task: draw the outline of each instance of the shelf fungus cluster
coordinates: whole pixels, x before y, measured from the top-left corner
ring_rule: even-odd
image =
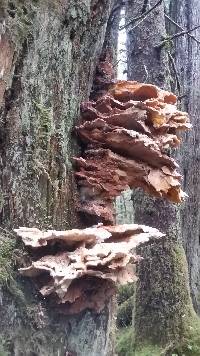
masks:
[[[54,303],[54,309],[58,304],[58,310],[65,314],[73,314],[78,313],[88,308],[100,312],[114,293],[117,284],[124,284],[136,280],[134,269],[135,265],[141,258],[135,254],[135,250],[138,245],[163,236],[158,230],[140,225],[133,225],[105,226],[102,225],[90,228],[80,230],[76,229],[65,231],[44,231],[34,228],[20,228],[15,230],[18,236],[20,236],[25,245],[31,252],[32,260],[31,264],[20,269],[20,273],[25,276],[30,277],[34,280],[40,291],[43,296],[51,299]]]
[[[140,83],[132,81],[120,81],[112,85],[106,94],[93,101],[83,103],[81,109],[81,123],[76,129],[77,135],[83,143],[85,151],[82,157],[74,158],[76,166],[76,176],[80,190],[81,202],[79,209],[94,220],[108,224],[114,222],[112,207],[114,198],[128,188],[141,188],[146,192],[155,197],[163,197],[174,203],[180,203],[184,198],[185,194],[181,189],[181,175],[177,172],[178,165],[169,154],[171,148],[177,148],[181,142],[180,133],[191,128],[187,113],[178,111],[176,104],[176,96],[153,85]]]
[[[123,191],[128,188],[141,188],[146,192],[156,197],[163,197],[175,203],[181,202],[184,198],[184,193],[181,189],[181,176],[177,171],[178,165],[169,154],[169,149],[178,147],[180,143],[180,133],[191,127],[187,113],[178,111],[176,105],[176,97],[171,93],[160,89],[153,85],[127,81],[120,81],[112,85],[94,101],[83,103],[81,108],[82,114],[82,121],[76,129],[77,134],[83,143],[84,153],[82,157],[74,158],[76,169],[75,173],[80,190],[80,205],[79,209],[90,217],[92,223],[99,222],[96,226],[84,229],[76,229],[65,231],[41,231],[35,228],[20,228],[15,230],[31,253],[31,263],[19,269],[22,275],[33,278],[43,296],[54,302],[54,308],[58,307],[58,311],[67,314],[75,314],[89,308],[99,312],[103,309],[107,302],[115,292],[117,284],[125,284],[136,279],[134,266],[142,259],[135,253],[138,245],[163,236],[159,231],[153,228],[135,224],[113,226],[113,200]]]

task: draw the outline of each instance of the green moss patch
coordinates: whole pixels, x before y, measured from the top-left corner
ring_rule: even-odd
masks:
[[[129,283],[129,284],[121,286],[118,288],[117,299],[117,305],[118,303],[117,312],[117,326],[119,327],[123,327],[131,325],[134,305],[134,301],[135,285],[134,283]]]
[[[13,251],[15,247],[16,241],[10,238],[9,238],[5,235],[0,235],[0,285],[3,286],[8,286],[13,278],[13,274],[14,272],[13,270],[14,266],[13,255]]]
[[[185,325],[185,334],[179,344],[174,348],[173,352],[173,356],[177,355],[177,356],[181,355],[182,356],[199,356],[200,354],[200,320],[193,312],[193,317],[191,316],[190,320],[186,319],[185,322],[188,325]]]
[[[126,327],[128,328],[123,328],[119,330],[117,335],[116,352],[118,356],[158,356],[162,355],[161,353],[161,349],[152,345],[147,345],[139,347],[135,350],[134,337],[134,332],[132,327]]]
[[[120,287],[118,295],[118,301],[117,324],[118,328],[116,339],[116,351],[118,356],[200,356],[200,320],[194,311],[186,290],[184,295],[183,293],[184,299],[180,301],[181,305],[181,309],[180,309],[176,319],[176,325],[169,325],[172,331],[171,336],[168,340],[167,344],[157,345],[151,344],[151,341],[147,339],[142,344],[139,340],[135,341],[134,329],[132,325],[132,314],[134,307],[134,285],[128,285],[126,286]],[[176,280],[175,288],[177,289],[186,287],[181,283],[182,281],[183,274],[187,273],[185,260],[183,257],[182,250],[178,247],[173,249],[174,266],[179,266],[179,269],[175,267],[176,273],[174,277]],[[171,323],[175,319],[172,319],[167,322]],[[176,313],[175,308],[174,311]]]
[[[123,328],[118,330],[117,334],[116,343],[116,351],[118,356],[134,356],[134,354],[133,329],[130,327],[126,327],[128,328]]]
[[[141,344],[136,347],[134,339],[134,331],[133,327],[127,327],[119,329],[117,333],[116,342],[116,352],[118,356],[200,356],[200,319],[194,314],[189,321],[186,320],[187,323],[186,332],[178,343],[174,340],[171,340],[171,343],[170,343],[164,347],[160,347],[155,345],[143,345]]]
[[[132,321],[133,310],[134,306],[134,296],[132,296],[118,306],[117,315],[117,326],[120,327],[124,327],[130,325],[131,325]]]
[[[133,296],[135,292],[135,283],[127,283],[129,284],[119,286],[117,293],[117,301],[119,305],[124,302],[128,300],[127,299]]]

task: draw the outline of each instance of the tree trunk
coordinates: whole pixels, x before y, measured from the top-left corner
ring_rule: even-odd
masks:
[[[145,259],[139,264],[138,273],[139,278],[136,289],[135,316],[134,320],[137,344],[143,344],[150,343],[160,345],[176,345],[182,338],[185,333],[193,312],[190,298],[187,271],[187,266],[182,248],[178,241],[181,240],[180,217],[179,209],[174,205],[160,199],[152,199],[140,192],[133,193],[133,204],[134,208],[135,222],[144,224],[155,227],[167,235],[162,241],[147,245],[138,251]],[[165,89],[170,89],[170,80],[168,60],[168,55],[165,47],[159,47],[163,38],[166,37],[164,10],[163,2],[153,10],[146,18],[143,22],[133,29],[134,23],[128,28],[128,39],[127,43],[128,57],[128,79],[133,80],[156,84]],[[144,1],[144,5],[139,1],[129,1],[127,9],[127,22],[132,18],[136,17],[148,10]],[[153,0],[149,6],[152,6],[158,2]]]
[[[1,135],[0,139],[1,161],[1,210],[0,217],[3,228],[0,243],[1,254],[0,263],[0,355],[40,355],[44,356],[59,355],[76,355],[107,356],[113,354],[111,335],[112,335],[113,307],[112,300],[99,316],[89,311],[76,316],[65,316],[56,314],[54,307],[39,298],[32,284],[19,277],[13,269],[14,260],[25,258],[19,247],[13,251],[13,242],[11,233],[6,231],[23,225],[45,228],[66,229],[81,226],[82,222],[76,212],[78,197],[74,180],[71,160],[72,156],[78,153],[78,145],[72,135],[73,127],[79,114],[80,102],[88,99],[92,86],[94,71],[100,55],[104,41],[107,23],[114,1],[100,1],[96,0],[86,1],[56,1],[52,2],[47,0],[11,1],[4,0],[0,5],[0,17],[1,21],[0,34],[0,91]]]
[[[189,196],[183,207],[181,217],[183,240],[188,262],[191,291],[194,306],[197,312],[200,313],[200,189],[199,182],[200,172],[199,149],[200,132],[199,123],[199,117],[200,107],[199,96],[200,78],[199,71],[200,65],[199,44],[194,41],[191,37],[185,36],[181,36],[176,40],[173,54],[175,59],[177,73],[180,83],[181,90],[180,95],[184,95],[181,101],[181,105],[183,109],[188,111],[191,118],[193,129],[186,135],[180,158],[183,171],[185,189]],[[181,26],[188,30],[199,24],[200,9],[200,5],[199,1],[191,0],[193,1],[177,1],[171,3],[170,15]],[[191,34],[200,39],[200,33],[198,29]],[[173,26],[173,33],[181,31],[175,26]]]

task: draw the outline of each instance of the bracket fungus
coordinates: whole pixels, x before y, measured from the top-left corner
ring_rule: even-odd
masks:
[[[146,192],[156,197],[163,197],[175,203],[181,202],[186,194],[181,189],[181,176],[177,171],[178,165],[173,158],[169,156],[169,149],[178,147],[181,141],[180,136],[181,132],[191,128],[187,113],[178,111],[176,105],[176,96],[153,85],[127,81],[120,81],[109,86],[105,77],[106,85],[95,101],[90,101],[82,104],[82,122],[76,127],[76,131],[84,146],[84,156],[74,158],[76,169],[75,173],[80,191],[80,205],[79,210],[91,217],[92,222],[102,222],[96,226],[80,230],[56,231],[52,230],[44,231],[32,228],[21,228],[14,230],[31,252],[32,260],[31,264],[20,269],[21,274],[34,279],[42,295],[51,299],[58,305],[58,311],[67,314],[73,314],[78,313],[88,308],[98,312],[102,310],[110,298],[115,292],[117,284],[125,284],[136,279],[134,266],[142,259],[136,253],[137,246],[150,240],[165,236],[156,229],[137,224],[111,226],[114,222],[113,213],[113,201],[123,191],[128,188],[141,188]],[[105,73],[110,72],[110,67],[102,67]]]
[[[186,194],[181,190],[181,176],[177,171],[178,165],[173,158],[169,156],[169,149],[178,147],[181,141],[180,136],[181,132],[192,128],[187,113],[178,110],[176,104],[176,96],[153,85],[140,83],[132,81],[119,81],[115,84],[111,84],[107,92],[96,100],[83,103],[81,107],[81,123],[76,128],[77,135],[83,143],[85,150],[82,157],[74,158],[76,166],[76,175],[79,188],[81,201],[79,210],[98,222],[109,224],[114,224],[113,212],[112,208],[115,197],[128,188],[141,188],[146,192],[156,197],[163,197],[174,203],[181,203]]]
[[[52,231],[54,230],[43,231],[36,229],[23,227],[15,230],[17,234],[31,251],[33,259],[31,265],[20,268],[20,273],[24,276],[33,278],[41,293],[45,297],[51,298],[58,307],[58,311],[67,314],[73,314],[78,313],[88,308],[100,312],[104,307],[109,298],[115,293],[117,284],[124,284],[132,282],[136,279],[134,266],[142,257],[137,256],[135,250],[138,245],[163,236],[157,229],[148,227],[141,225],[132,224],[128,225],[108,226],[99,226],[80,230],[76,229],[65,231]],[[52,250],[52,246],[56,246],[53,253],[47,252]]]

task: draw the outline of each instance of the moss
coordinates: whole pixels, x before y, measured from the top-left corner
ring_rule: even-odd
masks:
[[[140,265],[138,274],[139,280],[137,287],[137,292],[135,314],[136,337],[138,342],[147,342],[153,344],[167,345],[172,340],[176,340],[178,344],[182,336],[186,331],[185,320],[189,320],[191,315],[192,305],[190,296],[187,269],[187,264],[184,252],[182,246],[169,240],[164,240],[147,246],[144,251],[142,251],[144,259]]]
[[[10,239],[4,235],[1,235],[0,238],[0,285],[3,286],[7,286],[13,278],[13,264],[14,266],[12,255],[13,257],[13,252],[15,245],[15,241],[12,239]]]
[[[118,304],[120,304],[124,302],[129,298],[134,295],[135,291],[135,283],[127,283],[129,284],[119,286],[118,290],[117,291],[117,300]]]
[[[118,327],[122,327],[130,325],[132,323],[132,319],[134,304],[134,296],[132,296],[118,306],[117,315],[117,325]]]
[[[89,1],[75,4],[78,10],[83,8],[81,17],[67,23],[68,10],[72,7],[75,2],[59,1],[59,17],[51,9],[41,6],[27,31],[31,36],[32,44],[29,40],[24,43],[27,47],[19,58],[15,57],[20,67],[14,73],[19,78],[12,97],[12,107],[5,119],[8,124],[7,131],[11,133],[5,143],[4,149],[10,160],[4,160],[4,170],[9,173],[3,187],[6,199],[3,212],[4,226],[35,226],[42,227],[48,223],[48,227],[58,228],[77,227],[79,223],[75,208],[77,204],[74,179],[72,175],[71,158],[77,150],[71,136],[71,130],[76,120],[80,101],[88,100],[94,69],[102,46],[104,34],[112,0],[96,8],[93,19]],[[100,356],[104,351],[105,344],[110,350],[108,334],[111,321],[108,309],[96,316],[89,312],[80,317],[60,315],[54,307],[37,293],[32,283],[18,276],[15,270],[19,289],[24,293],[25,303],[17,304],[6,287],[3,292],[3,305],[1,311],[0,333],[9,344],[10,338],[10,356],[15,354],[29,356],[33,355],[44,356],[59,355],[64,356],[72,350],[76,354],[87,355],[93,353]],[[56,138],[52,143],[52,151],[44,157],[41,152],[38,161],[42,163],[41,174],[36,174],[31,165],[37,149],[37,133],[40,112],[33,103],[35,99],[46,109],[52,107]],[[53,183],[57,180],[59,184],[59,196],[54,202],[54,211],[51,207],[52,185],[43,169],[47,171]],[[71,39],[71,29],[77,28],[75,39]],[[28,7],[29,0],[24,0]],[[47,132],[43,125],[43,133]],[[87,24],[79,26],[82,22]],[[52,4],[56,1],[49,0]],[[50,224],[45,220],[50,219]],[[80,17],[80,11],[76,13]]]
[[[18,281],[16,267],[16,263],[17,255],[15,255],[15,251],[22,253],[20,250],[16,250],[17,244],[13,237],[9,236],[9,233],[5,233],[0,235],[0,288],[7,291],[10,294],[17,304],[23,305],[25,303],[25,299],[24,294]]]
[[[134,356],[159,356],[163,355],[162,352],[162,350],[158,347],[151,345],[146,345],[141,348],[139,348],[134,352]]]
[[[198,318],[194,312],[193,312],[190,318],[185,320],[185,333],[182,337],[181,341],[175,346],[173,350],[173,354],[189,356],[199,356],[200,354],[200,319]]]
[[[37,137],[38,141],[38,144],[41,149],[47,151],[50,149],[50,142],[51,134],[53,130],[53,123],[51,111],[50,109],[45,107],[42,103],[37,103],[39,102],[34,101],[34,104],[37,110],[39,124],[38,127],[38,133]]]
[[[127,327],[129,328],[123,328],[119,331],[118,332],[116,346],[116,351],[118,356],[160,356],[161,354],[161,349],[152,345],[146,345],[135,349],[134,336],[134,332],[132,327]]]
[[[134,356],[134,343],[133,330],[130,326],[129,328],[123,328],[118,330],[116,341],[116,351],[118,356]]]
[[[118,356],[200,356],[200,320],[194,312],[189,321],[187,318],[185,321],[185,333],[182,337],[178,342],[172,339],[167,345],[163,346],[159,346],[147,344],[135,344],[134,337],[134,332],[132,327],[122,328],[118,330],[116,341],[116,351]]]
[[[119,286],[117,294],[117,301],[118,305],[117,312],[117,326],[120,327],[124,327],[129,325],[132,323],[132,319],[134,304],[134,303],[135,283],[129,283],[129,284],[121,286]]]
[[[182,246],[178,244],[172,244],[167,242],[160,247],[165,250],[160,261],[157,258],[162,255],[157,244],[157,250],[155,254],[156,258],[152,264],[151,269],[155,268],[157,279],[154,278],[153,295],[150,295],[151,298],[146,300],[146,308],[142,314],[140,313],[136,315],[137,319],[137,327],[134,338],[132,328],[123,328],[118,331],[117,342],[117,350],[119,356],[150,356],[200,356],[200,320],[194,312],[189,292],[187,272],[187,264]],[[160,269],[156,264],[157,262],[162,263],[163,269],[163,280],[164,284],[160,285],[159,273]],[[121,310],[122,316],[126,317],[126,302],[123,301],[124,309]],[[157,301],[157,309],[151,307],[150,303]],[[169,278],[168,275],[173,275],[173,279]],[[158,301],[162,301],[162,305],[158,304]],[[142,329],[142,338],[139,333]],[[153,291],[149,287],[148,291]],[[125,296],[129,294],[124,293]],[[158,308],[160,305],[160,311]]]

